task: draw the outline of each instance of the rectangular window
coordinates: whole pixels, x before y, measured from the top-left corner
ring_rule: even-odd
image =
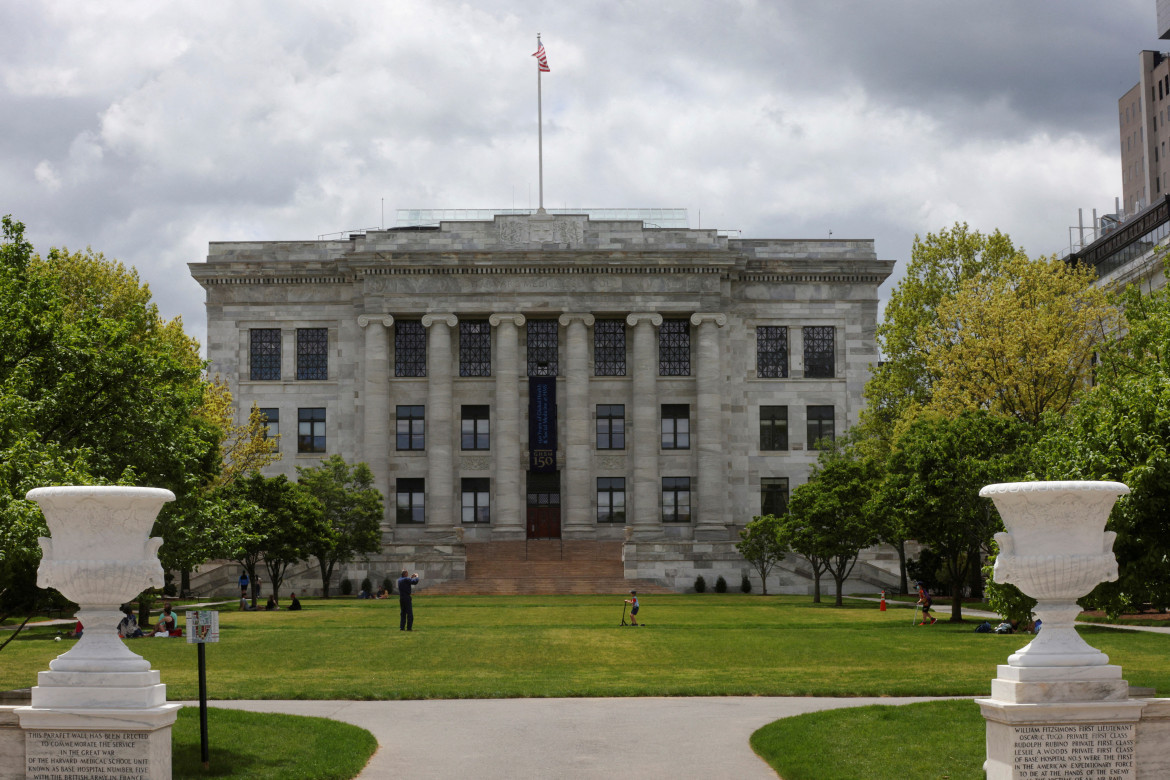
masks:
[[[624,320],[615,320],[596,320],[594,326],[594,360],[596,376],[626,376],[626,324]]]
[[[297,328],[297,380],[328,380],[328,328]]]
[[[250,332],[250,380],[279,380],[281,376],[281,332],[279,328],[252,328]]]
[[[625,477],[598,477],[597,482],[597,523],[625,523]]]
[[[491,376],[491,349],[490,344],[491,330],[488,320],[464,320],[459,322],[460,377],[468,377]]]
[[[596,406],[596,449],[624,449],[625,439],[625,428],[624,405],[620,404],[601,405]]]
[[[757,326],[757,378],[788,378],[788,328],[784,326]]]
[[[490,480],[486,478],[463,478],[461,482],[462,488],[462,523],[490,523],[489,503],[490,499]]]
[[[401,524],[421,524],[425,522],[425,480],[421,478],[398,478],[396,482],[396,523]]]
[[[663,404],[661,408],[661,448],[666,449],[689,449],[689,404]]]
[[[760,406],[760,451],[780,451],[788,449],[788,406]]]
[[[802,328],[804,359],[804,377],[809,378],[833,378],[835,374],[835,328],[831,326],[807,326]]]
[[[557,376],[559,372],[558,348],[559,332],[559,323],[555,320],[529,320],[526,325],[527,329],[527,376]]]
[[[426,377],[426,336],[425,329],[420,320],[403,320],[394,322],[395,373],[395,377]]]
[[[489,412],[490,407],[486,405],[462,405],[461,410],[461,450],[490,450]]]
[[[326,413],[325,408],[299,408],[298,413],[298,453],[324,453],[326,449],[326,431],[325,427]]]
[[[768,515],[781,516],[786,512],[789,493],[789,478],[761,478],[761,515]]]
[[[396,450],[425,450],[425,407],[421,405],[398,405],[396,409],[397,424],[396,435]]]
[[[688,319],[664,319],[659,329],[659,372],[661,376],[690,376],[690,324]]]
[[[662,477],[662,521],[674,523],[688,523],[691,519],[690,477]]]
[[[807,406],[807,446],[809,450],[818,449],[817,443],[823,440],[831,442],[835,440],[835,414],[833,406]]]
[[[266,427],[265,438],[274,437],[279,435],[279,408],[259,408],[258,410],[264,420]]]

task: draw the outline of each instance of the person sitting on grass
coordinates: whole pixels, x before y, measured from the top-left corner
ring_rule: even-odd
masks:
[[[123,605],[122,610],[124,616],[118,625],[117,629],[119,637],[124,638],[136,638],[144,635],[138,625],[132,609],[129,605]]]
[[[922,607],[922,622],[918,625],[925,625],[929,620],[929,624],[933,624],[937,621],[930,613],[933,602],[929,593],[925,587],[924,583],[918,582],[919,595],[919,599],[917,603]]]
[[[288,607],[288,610],[293,611],[297,611],[303,608],[294,591],[291,595],[291,601]]]
[[[175,613],[173,612],[171,603],[167,601],[164,606],[155,629],[155,635],[170,636],[175,630],[177,623],[177,619]]]
[[[637,616],[639,609],[639,603],[636,594],[636,590],[630,590],[631,599],[625,599],[625,603],[631,604],[630,617],[632,627],[638,625],[636,616]]]

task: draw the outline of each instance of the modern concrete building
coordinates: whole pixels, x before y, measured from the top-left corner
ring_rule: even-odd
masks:
[[[820,440],[838,435],[858,419],[864,385],[874,364],[878,290],[895,263],[877,258],[872,240],[741,239],[686,226],[685,210],[662,210],[655,214],[607,211],[547,214],[467,212],[436,222],[434,212],[403,212],[405,226],[350,235],[346,240],[213,242],[206,260],[189,267],[206,292],[210,371],[227,379],[242,416],[256,403],[280,435],[281,458],[268,472],[289,474],[334,453],[370,465],[386,501],[382,554],[361,567],[374,579],[404,567],[421,569],[429,581],[471,578],[468,561],[483,560],[485,551],[553,539],[561,548],[594,542],[613,557],[619,576],[685,589],[700,575],[725,577],[735,588],[748,568],[734,548],[740,529],[757,514],[781,511],[792,487],[806,480]],[[868,585],[897,581],[897,560],[884,566],[871,555],[854,576]],[[808,574],[792,561],[768,587],[808,593]]]

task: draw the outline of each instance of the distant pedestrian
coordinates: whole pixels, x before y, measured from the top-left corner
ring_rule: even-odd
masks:
[[[417,572],[408,576],[407,570],[402,570],[401,575],[397,582],[398,586],[400,605],[400,630],[412,631],[413,621],[412,596],[412,586],[418,584],[419,576]]]
[[[247,608],[247,598],[248,594],[249,578],[246,570],[241,573],[238,581],[240,592],[240,598],[239,607],[242,611]]]
[[[919,599],[917,603],[921,605],[922,615],[922,622],[918,625],[933,624],[937,621],[930,612],[933,603],[932,598],[922,582],[918,582],[918,587]]]
[[[639,610],[639,603],[636,594],[636,590],[631,590],[630,593],[631,598],[624,601],[626,603],[631,605],[630,614],[631,626],[638,626],[637,617]]]

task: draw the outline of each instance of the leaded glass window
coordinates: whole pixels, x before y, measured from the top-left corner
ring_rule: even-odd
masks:
[[[835,374],[835,328],[831,326],[804,326],[802,330],[804,361],[804,377],[809,378],[833,378]]]
[[[462,523],[490,523],[490,480],[486,478],[463,478],[461,482],[462,492]]]
[[[596,376],[626,376],[626,324],[624,320],[616,320],[597,320],[594,325],[594,363]]]
[[[686,319],[664,319],[659,329],[659,372],[661,376],[690,376],[691,372],[690,347],[690,322]]]
[[[298,408],[298,453],[324,453],[326,449],[326,431],[325,427],[326,415],[326,408]]]
[[[761,515],[768,515],[781,516],[786,512],[789,494],[789,478],[761,478]]]
[[[266,427],[264,438],[276,437],[279,433],[279,408],[257,408]]]
[[[460,377],[491,376],[491,330],[488,320],[461,320],[459,326]]]
[[[626,519],[625,512],[625,477],[598,477],[597,482],[597,523],[624,523]]]
[[[426,332],[420,320],[401,320],[394,323],[395,377],[426,377]]]
[[[425,480],[421,478],[397,478],[396,483],[396,523],[401,524],[421,524],[425,522]]]
[[[661,406],[661,445],[663,449],[689,449],[689,404],[666,404]]]
[[[788,450],[788,406],[760,406],[760,451]]]
[[[297,380],[328,380],[328,328],[297,328]]]
[[[599,404],[596,408],[596,449],[624,449],[625,441],[625,413],[623,404],[615,404],[603,405]]]
[[[691,514],[690,477],[662,477],[662,522],[682,523],[690,522]]]
[[[757,326],[757,378],[788,378],[788,328],[784,326]]]
[[[559,323],[555,320],[528,320],[527,324],[527,376],[557,376],[559,372],[558,347],[559,335]]]
[[[425,407],[421,405],[397,405],[396,410],[396,450],[423,450],[425,446]]]
[[[252,328],[250,332],[250,380],[279,380],[281,372],[281,332],[279,328]]]
[[[823,440],[831,442],[835,439],[835,414],[834,407],[830,405],[807,406],[807,450],[819,449],[818,443]]]
[[[488,450],[490,446],[490,409],[488,405],[462,405],[461,410],[461,450]]]

